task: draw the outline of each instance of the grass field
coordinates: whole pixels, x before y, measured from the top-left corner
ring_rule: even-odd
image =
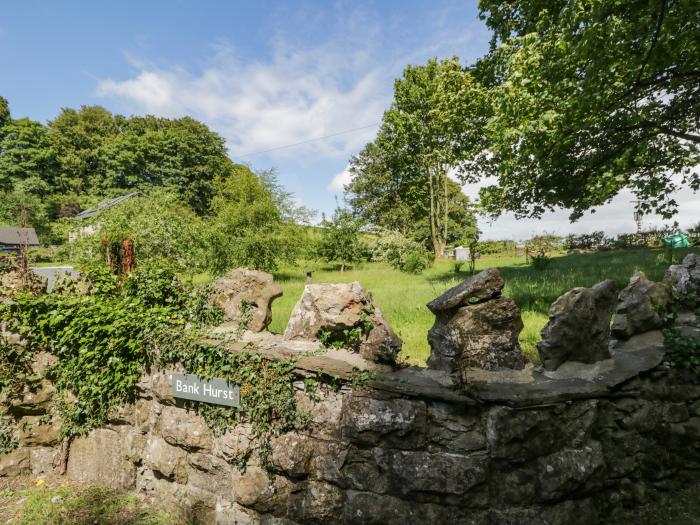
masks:
[[[507,283],[503,294],[512,297],[521,308],[525,327],[520,338],[523,349],[530,360],[537,362],[536,342],[540,339],[539,333],[546,322],[549,305],[566,291],[578,286],[589,286],[609,277],[623,287],[635,271],[644,271],[650,279],[661,280],[668,265],[660,251],[641,250],[637,251],[618,251],[563,255],[554,258],[547,270],[537,271],[525,263],[524,257],[481,258],[476,269],[498,267]],[[469,276],[467,272],[455,273],[451,262],[441,261],[421,275],[409,275],[377,263],[366,263],[344,272],[337,271],[333,266],[316,266],[313,276],[314,283],[333,283],[359,281],[365,289],[369,290],[395,330],[404,341],[401,359],[413,364],[424,364],[430,352],[427,342],[427,333],[435,318],[425,304]],[[284,295],[273,303],[273,319],[270,330],[283,333],[293,307],[303,291],[306,266],[294,267],[275,272],[275,280],[284,289]]]

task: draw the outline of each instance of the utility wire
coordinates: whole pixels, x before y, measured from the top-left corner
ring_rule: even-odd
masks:
[[[299,142],[281,146],[264,150],[248,153],[241,155],[235,155],[234,158],[239,158],[248,157],[261,154],[293,147],[306,144],[313,142],[330,138],[348,133],[354,132],[374,127],[380,124],[380,122],[356,128],[349,129],[323,136],[314,138]]]

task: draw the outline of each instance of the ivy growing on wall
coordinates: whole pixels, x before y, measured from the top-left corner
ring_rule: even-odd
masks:
[[[363,338],[366,338],[374,327],[371,317],[374,315],[374,309],[371,304],[366,304],[363,308],[358,320],[353,327],[344,329],[339,331],[334,331],[327,329],[323,329],[318,332],[317,337],[323,348],[344,348],[358,351],[362,342]]]
[[[663,331],[665,345],[667,349],[667,359],[675,367],[688,369],[700,374],[700,337],[685,334],[677,328],[668,328]]]
[[[244,466],[252,453],[257,452],[263,465],[269,466],[270,441],[273,436],[304,425],[308,417],[297,408],[294,386],[295,359],[267,360],[252,352],[234,353],[222,345],[203,341],[202,329],[222,321],[222,312],[207,305],[208,290],[189,287],[180,282],[171,270],[155,267],[134,272],[121,279],[99,268],[86,269],[87,285],[62,283],[56,292],[43,295],[20,294],[12,301],[0,306],[0,315],[11,330],[21,335],[24,346],[5,345],[0,347],[0,395],[16,396],[28,381],[40,379],[24,375],[25,366],[39,350],[44,350],[58,357],[57,363],[45,372],[57,390],[55,408],[62,421],[62,436],[69,439],[105,424],[117,406],[135,401],[137,380],[152,368],[165,369],[180,365],[188,372],[205,378],[222,377],[238,383],[241,388],[241,407],[227,408],[188,402],[190,407],[202,415],[215,434],[220,434],[243,421],[251,424],[251,447],[238,458],[239,465]],[[240,331],[244,331],[249,309],[242,305],[244,314]]]
[[[674,291],[672,303],[663,311],[656,311],[666,322],[667,326],[663,331],[664,341],[667,352],[667,361],[676,368],[684,368],[700,374],[700,337],[684,331],[674,325],[681,311],[694,311],[696,319],[700,319],[700,300],[694,293],[680,294]]]

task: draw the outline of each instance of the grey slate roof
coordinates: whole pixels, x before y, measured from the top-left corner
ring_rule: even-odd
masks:
[[[11,245],[13,246],[26,244],[29,246],[39,246],[39,241],[34,228],[4,227],[0,227],[0,245]]]

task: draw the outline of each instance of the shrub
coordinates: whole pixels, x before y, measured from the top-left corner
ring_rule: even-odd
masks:
[[[550,256],[544,255],[535,255],[530,258],[530,263],[533,269],[540,271],[544,270],[550,266],[551,260]]]
[[[700,374],[700,337],[685,335],[675,328],[668,328],[663,331],[665,345],[668,350],[667,357],[669,362],[675,367],[688,369]]]
[[[476,246],[476,251],[484,255],[511,255],[515,253],[516,247],[516,243],[511,240],[498,240],[494,241],[479,241]]]
[[[373,247],[372,260],[378,262],[385,262],[394,268],[409,273],[420,273],[430,266],[432,258],[429,252],[419,243],[406,237],[399,232],[388,230],[382,230]]]
[[[106,259],[101,241],[106,240],[110,247],[120,250],[124,239],[133,241],[133,254],[136,265],[149,264],[153,261],[167,260],[169,264],[184,272],[200,271],[205,265],[204,223],[187,206],[183,205],[176,194],[163,190],[157,190],[149,194],[129,199],[102,213],[93,225],[96,230],[94,233],[81,236],[69,245],[71,252],[71,259],[83,264],[100,263]],[[119,253],[114,254],[118,263]],[[81,222],[80,226],[88,226]]]
[[[407,273],[418,274],[428,268],[428,260],[426,256],[416,252],[408,252],[400,262],[398,269]]]
[[[597,249],[605,244],[606,240],[604,231],[595,231],[587,234],[571,234],[566,237],[564,241],[564,248],[568,250],[583,249]]]
[[[362,244],[360,240],[360,221],[354,218],[349,210],[337,207],[330,221],[324,217],[322,224],[323,230],[317,244],[318,257],[330,262],[340,262],[342,272],[346,265],[361,261]]]
[[[534,237],[525,242],[526,250],[532,267],[537,270],[543,270],[547,268],[551,261],[550,254],[562,248],[562,238],[551,234],[542,234]]]

